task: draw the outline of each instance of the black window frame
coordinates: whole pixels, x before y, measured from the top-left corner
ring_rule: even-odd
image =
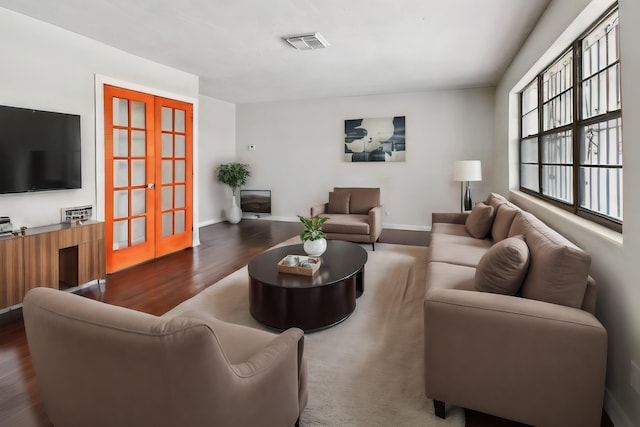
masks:
[[[621,120],[622,112],[622,105],[616,110],[583,119],[583,107],[582,42],[590,33],[615,13],[619,13],[618,5],[614,4],[603,14],[585,31],[533,79],[525,87],[519,94],[519,133],[518,150],[519,168],[518,175],[520,179],[519,190],[589,220],[622,233],[623,220],[580,206],[581,196],[580,169],[582,164],[581,149],[581,130],[591,125],[610,122],[612,120]],[[558,134],[571,131],[572,151],[572,186],[571,203],[544,194],[543,181],[543,167],[550,164],[543,162],[543,137]],[[573,67],[571,79],[572,85],[570,89],[566,88],[543,103],[544,92],[543,75],[572,50]],[[572,119],[570,123],[544,130],[544,104],[572,89]],[[537,191],[523,186],[523,165],[537,165]],[[523,136],[523,121],[525,116],[536,109],[538,114],[537,133]],[[537,81],[537,104],[535,108],[523,111],[523,95],[530,86]],[[523,159],[523,143],[537,139],[537,160]],[[607,71],[617,65],[619,78],[621,60],[618,47],[618,60],[607,65],[602,69],[590,74],[587,79]],[[589,164],[589,167],[614,169],[623,170],[623,157],[620,165],[595,165]]]

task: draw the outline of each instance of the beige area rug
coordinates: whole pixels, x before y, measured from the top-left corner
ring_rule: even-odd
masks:
[[[432,402],[424,396],[423,327],[424,276],[426,267],[427,248],[378,243],[374,252],[366,245],[369,257],[365,269],[365,292],[358,300],[354,313],[341,324],[319,332],[306,334],[304,355],[308,364],[308,404],[301,417],[300,425],[341,427],[350,426],[386,427],[415,426],[464,426],[464,414],[460,408],[449,408],[446,420],[435,417]],[[248,300],[248,274],[245,266],[167,313],[176,314],[191,309],[206,309],[217,318],[229,322],[264,329],[249,313]],[[282,244],[300,243],[296,237]]]

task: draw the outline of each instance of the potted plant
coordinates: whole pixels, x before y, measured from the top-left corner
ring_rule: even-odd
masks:
[[[317,256],[315,257],[322,255],[326,250],[327,246],[326,237],[322,230],[322,225],[330,218],[319,216],[311,218],[298,215],[298,217],[303,225],[304,229],[300,235],[301,240],[304,242],[303,247],[308,256]]]
[[[232,200],[232,205],[227,211],[227,218],[230,223],[237,224],[242,218],[242,210],[237,206],[236,199],[236,194],[238,189],[242,186],[246,184],[247,179],[251,174],[249,165],[236,162],[230,162],[232,163],[220,164],[216,170],[217,179],[222,183],[227,185],[231,188],[233,197]]]

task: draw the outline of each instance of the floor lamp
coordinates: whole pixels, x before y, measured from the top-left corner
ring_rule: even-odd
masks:
[[[467,161],[454,161],[453,181],[461,181],[461,212],[470,211],[472,208],[471,192],[469,182],[472,181],[482,181],[481,164],[481,160],[469,160]]]

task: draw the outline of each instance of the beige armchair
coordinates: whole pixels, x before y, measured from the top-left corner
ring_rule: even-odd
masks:
[[[353,242],[372,243],[372,249],[375,250],[375,243],[378,239],[382,231],[382,208],[380,204],[380,188],[358,188],[336,187],[329,194],[329,202],[311,207],[311,217],[321,215],[331,218],[323,225],[322,230],[326,235],[327,239],[344,240]]]
[[[263,331],[220,321],[202,312],[193,311],[172,317],[159,317],[99,302],[65,292],[44,288],[37,288],[28,292],[24,300],[23,310],[28,343],[38,383],[46,411],[53,425],[66,427],[81,426],[293,426],[306,404],[306,369],[302,359],[304,333],[295,327],[277,335]]]

